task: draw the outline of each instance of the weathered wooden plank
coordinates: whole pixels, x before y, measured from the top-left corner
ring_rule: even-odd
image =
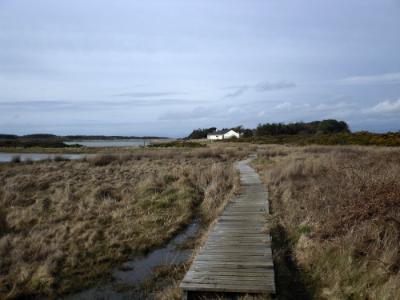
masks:
[[[272,255],[270,254],[268,255],[264,254],[242,255],[233,253],[223,254],[212,254],[206,253],[208,254],[201,254],[197,256],[197,260],[200,261],[206,261],[227,262],[229,261],[241,263],[242,262],[255,262],[263,261],[267,262],[272,261]]]
[[[258,247],[254,247],[250,249],[234,247],[222,247],[212,246],[208,246],[201,249],[199,254],[204,253],[211,253],[209,254],[216,253],[231,253],[246,254],[248,255],[257,253],[270,254],[271,254],[272,251],[268,249]]]
[[[189,281],[182,281],[182,284],[186,284],[188,286],[196,284],[204,286],[207,285],[211,285],[221,287],[223,287],[223,285],[230,286],[234,286],[235,289],[255,289],[259,290],[263,288],[265,289],[266,284],[267,285],[272,285],[274,281],[270,280],[265,280],[264,282],[260,282],[260,281],[255,283],[250,281],[251,282],[243,282],[239,280],[229,280],[225,281],[211,280],[213,279],[203,281],[200,279],[192,279]]]
[[[209,253],[214,252],[236,252],[244,254],[249,253],[271,253],[272,251],[266,247],[261,247],[257,246],[251,247],[244,247],[246,246],[241,247],[229,245],[230,246],[224,246],[220,247],[215,245],[209,245],[202,248],[201,247],[200,253],[205,252]]]
[[[264,286],[269,283],[271,284],[275,277],[265,277],[267,278],[259,277],[238,277],[240,278],[230,276],[226,277],[223,276],[217,277],[201,276],[203,277],[191,277],[189,276],[182,282],[191,284],[195,283],[206,284],[238,284],[242,286]]]
[[[252,232],[259,233],[263,233],[263,229],[259,226],[254,225],[252,226],[241,224],[236,225],[234,224],[217,224],[215,227],[215,231],[223,230],[227,231],[240,232],[245,232],[254,233]]]
[[[193,291],[216,292],[225,292],[248,293],[255,293],[259,294],[268,293],[275,293],[275,287],[274,283],[267,284],[262,286],[242,286],[239,284],[234,285],[230,284],[222,284],[224,285],[216,284],[210,284],[192,283],[194,284],[188,283],[183,283],[182,281],[181,288],[187,291]]]
[[[221,277],[211,278],[207,277],[199,278],[195,277],[197,278],[188,278],[183,281],[183,283],[187,283],[191,284],[195,283],[204,284],[227,284],[231,285],[236,284],[242,286],[252,287],[257,286],[262,287],[269,283],[270,285],[274,279],[275,278],[266,278],[266,279],[258,277],[259,278],[232,278],[228,277],[228,278]]]
[[[271,267],[273,266],[273,262],[225,262],[206,261],[200,260],[196,260],[196,264],[198,265],[209,266],[213,265],[221,267],[237,266],[239,268],[247,267],[262,268],[267,267]]]
[[[227,270],[212,270],[208,271],[206,270],[202,270],[190,269],[192,270],[188,271],[187,276],[192,276],[200,275],[200,276],[204,275],[204,276],[208,275],[213,276],[211,275],[220,276],[233,276],[240,277],[244,276],[251,277],[265,277],[274,276],[274,272],[271,270],[262,270],[258,272],[253,272],[246,270],[237,270],[233,271]]]
[[[266,219],[264,215],[254,216],[254,215],[249,218],[250,217],[240,216],[222,216],[218,219],[218,223],[216,224],[224,224],[236,222],[237,223],[246,223],[250,225],[256,225],[265,224]]]
[[[221,240],[222,242],[227,240],[232,242],[236,242],[239,243],[243,241],[250,241],[252,240],[256,242],[270,241],[270,238],[268,237],[269,233],[260,232],[252,233],[250,234],[245,232],[235,231],[221,231],[223,230],[216,232],[209,235],[208,239],[211,240]]]
[[[215,239],[222,238],[226,239],[230,238],[243,239],[251,240],[251,239],[260,241],[260,243],[265,235],[266,234],[259,232],[261,233],[255,233],[249,234],[238,232],[216,231],[218,232],[211,233],[210,238],[217,238]]]
[[[242,255],[240,251],[236,251],[233,249],[225,249],[221,250],[215,249],[205,249],[205,251],[201,251],[198,255],[203,255],[201,256],[207,255],[210,257],[215,257],[216,255],[229,257],[231,258],[236,256],[241,257],[243,257],[263,256],[269,259],[271,257],[272,253],[267,251],[260,250],[256,250],[250,251]]]
[[[223,268],[215,266],[216,267],[210,266],[197,266],[190,269],[191,270],[198,272],[234,272],[240,275],[241,272],[258,273],[273,272],[273,271],[272,267],[255,268],[249,267],[240,268],[228,267],[223,267]]]
[[[260,230],[262,230],[261,224],[246,224],[243,222],[240,223],[236,222],[232,222],[230,223],[217,223],[214,228],[214,230],[256,230],[256,232]]]
[[[261,226],[253,225],[249,225],[239,224],[235,226],[235,224],[216,224],[213,233],[221,230],[240,231],[250,231],[249,233],[260,233],[264,230],[263,229]]]
[[[209,243],[224,245],[235,245],[239,246],[244,245],[258,245],[261,247],[268,247],[270,243],[270,241],[266,240],[260,240],[256,239],[244,238],[240,239],[240,241],[233,241],[228,239],[220,238],[213,237],[213,238],[209,240],[207,244],[204,245],[209,245]]]
[[[255,246],[264,247],[271,245],[271,241],[267,240],[249,239],[243,239],[234,241],[227,239],[220,239],[214,238],[216,239],[211,239],[203,246],[214,245],[229,246],[246,247],[244,246],[255,247]]]
[[[200,253],[204,252],[212,254],[213,253],[238,253],[242,254],[244,253],[248,255],[251,254],[259,253],[268,254],[266,253],[271,254],[272,251],[269,249],[258,247],[249,248],[243,247],[240,248],[236,247],[224,247],[212,246],[208,246],[203,248],[202,248]]]

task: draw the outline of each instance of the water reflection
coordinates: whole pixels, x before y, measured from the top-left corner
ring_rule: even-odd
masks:
[[[192,222],[183,232],[179,234],[164,247],[156,250],[145,256],[125,263],[113,272],[113,281],[69,296],[63,299],[72,300],[89,299],[93,300],[110,299],[114,300],[135,299],[140,299],[145,295],[140,295],[140,291],[135,290],[119,291],[115,288],[118,284],[127,285],[134,287],[150,277],[152,271],[155,267],[163,265],[178,264],[182,263],[189,259],[189,258],[193,250],[178,250],[177,245],[181,244],[190,238],[195,236],[199,227],[197,222]]]

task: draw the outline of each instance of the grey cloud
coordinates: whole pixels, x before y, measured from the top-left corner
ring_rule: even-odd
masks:
[[[5,109],[28,110],[49,110],[70,109],[75,109],[79,103],[66,101],[62,101],[58,100],[56,101],[36,100],[31,101],[0,101],[0,108]]]
[[[163,114],[159,117],[159,120],[189,120],[198,119],[196,120],[203,119],[226,119],[232,117],[236,117],[241,114],[241,109],[237,107],[232,107],[228,109],[224,106],[218,106],[210,107],[198,106],[191,110],[185,111],[173,111],[167,112]]]
[[[123,97],[142,98],[149,98],[160,97],[169,96],[184,95],[184,93],[172,92],[129,92],[127,93],[122,93],[114,95],[113,96],[119,97]]]
[[[273,82],[263,81],[265,82],[260,82],[253,85],[247,85],[235,86],[224,88],[227,89],[233,90],[232,92],[228,93],[223,97],[227,98],[232,98],[237,97],[243,95],[246,91],[264,92],[280,90],[292,88],[296,87],[296,84],[292,82],[287,81]]]
[[[159,120],[177,120],[200,119],[212,117],[216,113],[214,109],[214,112],[211,108],[201,107],[197,107],[190,111],[173,111],[167,112],[163,114],[159,117]]]
[[[135,99],[123,101],[98,101],[99,105],[118,106],[157,106],[186,105],[192,105],[202,103],[202,101],[196,101],[184,99],[166,98],[162,98],[164,99]]]
[[[280,82],[273,83],[269,82],[262,82],[255,85],[254,88],[255,90],[260,92],[278,90],[292,88],[296,87],[296,84],[292,82],[289,82],[284,81]]]
[[[35,110],[42,111],[40,110],[50,111],[54,110],[58,111],[67,110],[83,109],[88,110],[97,110],[127,107],[135,107],[170,106],[177,105],[181,106],[192,105],[202,103],[199,101],[194,101],[182,99],[148,99],[144,100],[138,99],[133,100],[119,101],[66,101],[62,100],[52,101],[41,100],[37,101],[36,100],[30,101],[4,101],[0,102],[0,109],[17,110]]]
[[[232,98],[237,97],[241,95],[247,91],[250,87],[245,85],[241,86],[235,87],[230,87],[226,89],[232,89],[233,91],[225,95],[226,98]]]
[[[381,74],[369,76],[359,76],[349,77],[337,80],[336,83],[337,83],[341,85],[364,85],[385,84],[400,84],[400,73],[383,73],[385,74]]]
[[[372,107],[366,110],[365,111],[365,112],[370,113],[400,113],[400,97],[399,99],[391,101],[392,100],[386,100],[378,103]]]

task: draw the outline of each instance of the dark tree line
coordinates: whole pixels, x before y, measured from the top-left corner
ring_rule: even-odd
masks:
[[[308,134],[326,133],[346,133],[350,132],[349,128],[346,122],[342,121],[338,121],[333,119],[318,121],[308,122],[310,123],[299,122],[286,124],[280,123],[273,123],[259,124],[255,131],[255,136],[287,135]]]
[[[192,133],[187,136],[187,139],[199,139],[206,138],[208,134],[216,131],[216,127],[211,127],[209,128],[205,128],[201,129],[201,128],[193,130]]]
[[[346,122],[332,119],[327,120],[307,122],[300,122],[284,124],[285,123],[271,123],[259,124],[256,129],[245,128],[241,125],[231,128],[223,128],[226,129],[231,129],[241,134],[241,137],[246,138],[257,136],[293,135],[306,134],[316,134],[320,133],[324,134],[331,133],[349,133],[350,131]],[[206,128],[193,130],[191,134],[185,139],[199,139],[206,138],[209,133],[215,132],[216,127]]]

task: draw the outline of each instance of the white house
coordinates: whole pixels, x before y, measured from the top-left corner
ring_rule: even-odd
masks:
[[[207,139],[212,140],[220,140],[234,138],[234,137],[239,138],[240,136],[241,135],[233,130],[227,129],[228,130],[224,130],[216,131],[207,135]]]

